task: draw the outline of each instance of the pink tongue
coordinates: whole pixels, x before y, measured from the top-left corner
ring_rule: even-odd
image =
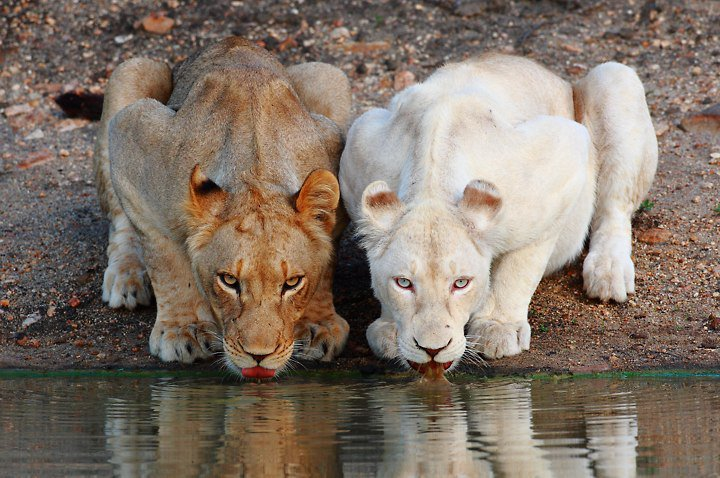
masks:
[[[242,368],[241,372],[244,378],[256,378],[260,379],[269,378],[273,377],[275,373],[275,369],[268,369],[258,366],[250,368]]]

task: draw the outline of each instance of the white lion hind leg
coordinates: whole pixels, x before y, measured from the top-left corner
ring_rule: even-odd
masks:
[[[657,141],[645,99],[643,86],[636,74],[631,68],[615,63],[605,63],[595,68],[574,87],[577,119],[587,127],[596,149],[596,159],[598,167],[596,208],[591,226],[590,249],[583,268],[584,287],[589,297],[621,302],[626,300],[628,294],[634,293],[634,265],[631,258],[631,217],[649,190],[657,165]]]

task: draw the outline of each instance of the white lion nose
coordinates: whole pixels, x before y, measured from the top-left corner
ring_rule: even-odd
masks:
[[[414,339],[415,345],[420,349],[426,352],[432,360],[439,352],[447,348],[450,344],[452,340],[452,337],[445,346],[438,348],[430,348],[424,347],[419,344],[416,339]]]

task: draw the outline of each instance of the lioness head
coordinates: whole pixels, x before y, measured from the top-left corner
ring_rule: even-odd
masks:
[[[187,250],[198,287],[209,303],[222,331],[222,347],[227,365],[233,369],[240,369],[245,377],[268,378],[284,366],[292,355],[295,324],[302,315],[330,263],[333,249],[331,234],[335,224],[340,189],[335,176],[327,170],[316,170],[309,175],[295,197],[288,199],[285,195],[249,185],[246,191],[233,194],[226,192],[203,174],[197,165],[191,174],[187,209],[192,221],[187,242]]]
[[[413,368],[424,374],[439,375],[457,365],[466,350],[465,325],[488,292],[491,261],[491,253],[483,246],[482,233],[500,210],[501,200],[494,186],[486,182],[476,180],[468,184],[461,199],[453,205],[431,200],[405,205],[385,182],[379,181],[369,184],[363,193],[358,230],[369,259],[373,290],[383,306],[383,318],[393,320],[397,329],[397,348],[389,347],[384,351],[393,350]],[[368,335],[376,332],[370,329]]]

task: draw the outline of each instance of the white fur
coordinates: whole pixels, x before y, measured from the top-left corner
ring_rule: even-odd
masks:
[[[433,360],[456,364],[465,352],[466,342],[490,359],[513,355],[529,348],[530,328],[527,319],[528,304],[541,278],[577,257],[591,229],[590,251],[583,270],[588,296],[623,301],[634,291],[634,270],[630,255],[630,218],[650,186],[657,162],[657,146],[641,83],[632,69],[612,62],[595,68],[575,88],[575,100],[572,86],[535,63],[521,58],[494,55],[443,67],[422,84],[407,89],[395,96],[388,109],[372,109],[360,117],[350,129],[340,168],[340,183],[345,203],[368,255],[374,292],[382,304],[382,316],[368,328],[368,342],[377,355],[423,363],[432,359],[423,349],[442,349]],[[413,290],[402,290],[394,281],[400,276],[413,282]],[[470,284],[461,291],[451,289],[458,278],[471,278]],[[581,124],[575,121],[575,110],[582,114]]]

